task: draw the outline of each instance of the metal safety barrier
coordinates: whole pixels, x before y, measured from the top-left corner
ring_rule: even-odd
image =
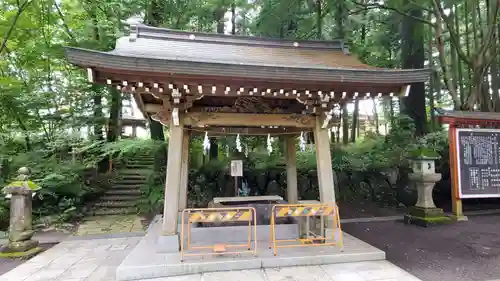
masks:
[[[256,209],[249,207],[236,207],[232,208],[215,208],[193,209],[186,209],[182,212],[181,235],[181,262],[183,261],[185,256],[199,256],[212,255],[241,254],[250,253],[256,255],[257,251],[257,230]],[[248,238],[247,243],[242,244],[226,243],[219,243],[211,245],[201,245],[193,246],[191,242],[191,223],[226,223],[228,222],[248,222]],[[204,252],[188,253],[185,251],[192,251],[195,250],[201,251],[206,250],[212,250],[212,252]],[[236,248],[247,248],[243,251],[237,251],[235,250],[229,251],[226,249],[234,249]],[[252,232],[254,237],[252,242]],[[184,238],[187,233],[187,239]]]
[[[272,210],[270,228],[270,249],[273,248],[273,253],[276,257],[277,252],[277,248],[307,247],[312,246],[339,246],[342,252],[343,250],[343,241],[340,223],[338,206],[335,204],[281,204],[279,205],[273,205]],[[276,239],[276,218],[282,218],[285,217],[294,217],[298,218],[302,217],[308,219],[311,217],[321,217],[321,234],[319,235],[311,233],[308,228],[308,234],[306,238],[288,239],[284,239],[280,240]],[[332,225],[332,237],[330,238],[324,236],[324,218],[331,217]],[[338,231],[338,240],[335,236],[336,231]],[[312,234],[310,238],[309,233]]]

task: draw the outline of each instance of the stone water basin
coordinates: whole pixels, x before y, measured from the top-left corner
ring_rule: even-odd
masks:
[[[247,197],[219,197],[215,198],[208,204],[208,208],[220,208],[243,207],[252,207],[256,209],[257,225],[269,225],[270,222],[272,206],[279,204],[287,204],[287,201],[283,200],[283,198],[279,196],[249,196]],[[247,225],[247,222],[218,222],[216,223],[200,223],[198,227],[211,227],[232,226]],[[293,218],[278,218],[275,224],[293,224],[298,222]]]

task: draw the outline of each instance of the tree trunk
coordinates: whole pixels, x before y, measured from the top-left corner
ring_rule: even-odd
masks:
[[[157,0],[151,0],[149,7],[149,14],[145,21],[152,26],[157,27],[163,24],[163,20],[162,16],[159,12],[161,8]],[[152,140],[156,140],[165,141],[165,137],[164,133],[163,126],[160,122],[156,121],[149,117],[150,131],[150,136]],[[163,163],[166,165],[166,157],[162,155],[154,155],[163,159],[155,159],[155,162]],[[157,166],[155,163],[155,170],[159,171],[162,167]]]
[[[342,135],[343,141],[341,142],[345,145],[347,145],[349,141],[349,116],[346,104],[344,104],[342,112],[342,121],[343,125],[342,126]]]
[[[97,86],[93,86],[94,91],[93,102],[93,113],[94,121],[93,134],[96,140],[103,140],[103,120],[102,101],[102,97],[101,92],[98,88]]]
[[[318,40],[322,39],[322,18],[323,20],[322,12],[322,8],[321,6],[322,2],[321,0],[317,0],[316,3],[316,28],[317,38]]]
[[[465,23],[465,41],[466,53],[467,57],[470,57],[471,51],[470,53],[471,48],[469,22],[470,17],[469,16],[469,1],[466,1],[464,5],[464,11],[465,17],[464,15]],[[467,66],[467,83],[469,86],[472,78],[471,68]],[[465,92],[465,89],[464,92],[460,92],[460,97],[461,105],[465,104],[465,102],[467,95]],[[469,89],[470,92],[470,86],[468,89]]]
[[[427,54],[429,63],[429,67],[432,71],[429,83],[428,92],[429,103],[430,109],[430,131],[432,132],[436,130],[435,115],[435,103],[434,94],[435,88],[434,86],[436,82],[436,78],[435,74],[437,74],[435,70],[434,71],[433,48],[432,40],[433,36],[432,34],[433,30],[430,26],[428,32],[429,36],[428,40],[427,49],[428,53]],[[431,16],[429,12],[428,19],[430,21]]]
[[[216,11],[217,30],[215,31],[220,34],[224,34],[225,30],[225,18],[224,18],[226,10],[222,7],[219,7]]]
[[[104,121],[102,107],[102,94],[101,87],[96,84],[92,84],[92,91],[94,95],[93,98],[93,115],[94,123],[93,134],[96,140],[104,140],[103,133],[103,127]],[[92,39],[96,45],[96,46],[100,46],[100,40],[99,25],[97,17],[97,4],[94,2],[91,3],[92,8],[89,12],[92,24]]]
[[[167,163],[167,147],[165,142],[164,125],[157,121],[152,119],[149,115],[149,121],[150,137],[152,140],[161,141],[162,143],[158,151],[153,152],[154,154],[154,171],[163,174],[166,169]],[[163,17],[160,11],[162,11],[158,0],[151,0],[148,12],[149,15],[147,16],[146,21],[150,26],[158,27],[163,24]],[[163,177],[161,180],[163,181]]]
[[[411,9],[408,13],[411,17],[407,16],[403,18],[402,27],[402,59],[402,67],[405,69],[412,69],[423,68],[425,59],[424,34],[424,30],[423,23],[417,21],[412,18],[422,18],[423,14],[422,9],[416,6],[412,5]],[[425,83],[415,83],[411,85],[411,89],[408,97],[403,98],[403,112],[414,120],[416,129],[416,135],[419,136],[424,135],[427,131],[427,119],[425,99]]]
[[[345,4],[344,0],[337,0],[337,5],[335,11],[335,15],[336,33],[337,37],[343,39],[345,36],[344,19],[345,21]],[[342,142],[345,146],[349,141],[349,120],[348,115],[347,104],[343,104],[342,115]]]
[[[465,90],[464,84],[463,69],[462,61],[457,54],[456,61],[457,65],[456,65],[458,73],[457,79],[459,80],[457,82],[459,86],[459,95],[463,97]],[[454,8],[454,12],[455,10],[454,17],[454,24],[457,35],[459,41],[459,45],[462,46],[462,35],[460,32],[460,27],[459,14],[460,10],[458,6],[455,3]]]
[[[231,5],[231,11],[232,15],[231,19],[232,27],[231,33],[232,35],[236,35],[236,4],[234,0]]]
[[[354,102],[354,110],[352,118],[351,138],[351,142],[355,143],[356,142],[357,130],[359,133],[359,99],[356,99]]]
[[[111,99],[109,109],[109,118],[108,122],[107,141],[109,142],[113,142],[117,140],[120,133],[119,122],[121,110],[122,102],[121,96],[121,92],[115,89],[111,88],[110,93],[111,91]]]

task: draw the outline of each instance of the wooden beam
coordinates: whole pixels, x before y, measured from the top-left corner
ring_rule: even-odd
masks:
[[[236,134],[245,135],[263,136],[268,134],[275,135],[294,135],[298,136],[303,131],[312,131],[312,129],[306,128],[282,127],[278,128],[244,127],[209,127],[207,128],[185,128],[185,130],[190,131],[194,135],[204,135],[206,131],[210,137],[215,136],[238,135]]]
[[[133,97],[139,109],[147,120],[149,120],[149,113],[155,113],[158,111],[151,112],[153,111],[148,111],[147,108],[146,103],[145,105],[141,95],[137,93],[133,93]]]
[[[98,83],[106,84],[106,81],[111,81],[110,86],[118,85],[122,87],[125,80],[129,88],[135,87],[137,91],[142,91],[146,88],[153,93],[160,88],[166,92],[171,86],[182,90],[186,85],[191,93],[199,93],[199,85],[203,93],[218,96],[261,96],[264,91],[264,96],[268,97],[286,99],[293,99],[297,97],[293,93],[294,89],[303,98],[307,89],[314,98],[320,90],[324,94],[334,91],[336,96],[335,101],[340,103],[353,99],[354,92],[359,92],[359,97],[363,98],[368,92],[372,98],[378,95],[379,92],[383,96],[388,96],[392,92],[394,97],[401,93],[402,89],[401,84],[397,84],[389,83],[385,84],[363,83],[321,83],[321,82],[306,84],[299,82],[292,83],[289,81],[264,81],[229,79],[220,80],[220,78],[214,77],[206,77],[191,76],[180,79],[178,76],[174,77],[156,76],[151,73],[140,75],[136,73],[119,73],[99,72],[98,78],[94,80]],[[215,94],[212,94],[212,88],[215,86]],[[343,92],[347,93],[345,97],[341,98]],[[238,94],[241,87],[244,91]],[[230,91],[225,91],[228,86]],[[158,88],[154,88],[155,84]],[[248,92],[253,92],[252,95]]]
[[[149,113],[155,113],[159,112],[162,106],[163,105],[157,104],[153,104],[147,103],[149,104],[144,104],[145,111]]]
[[[271,126],[286,127],[309,128],[313,128],[315,123],[315,116],[296,114],[252,114],[230,113],[208,113],[192,112],[187,114],[184,121],[186,126],[198,127],[213,126],[243,126],[250,127]]]
[[[96,68],[98,75],[98,79],[102,81],[109,79],[121,81],[126,80],[133,82],[137,82],[141,81],[145,83],[149,81],[153,81],[159,83],[182,85],[184,84],[196,86],[200,84],[209,87],[213,85],[220,86],[228,86],[236,88],[243,87],[247,87],[251,88],[256,87],[260,89],[266,88],[275,89],[295,89],[299,91],[309,90],[314,91],[320,90],[326,92],[332,91],[361,92],[370,92],[374,93],[381,92],[394,92],[395,97],[401,88],[401,83],[394,83],[390,81],[386,83],[375,83],[369,82],[367,83],[353,82],[348,83],[344,82],[318,81],[312,81],[305,83],[301,81],[279,80],[259,79],[243,77],[230,77],[190,75],[183,75],[179,74],[173,75],[166,75],[161,73],[139,72],[132,70],[125,71],[121,70],[102,68]]]

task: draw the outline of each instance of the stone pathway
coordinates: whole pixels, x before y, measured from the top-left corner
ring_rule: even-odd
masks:
[[[141,237],[127,237],[122,238],[83,240],[68,240],[61,243],[3,275],[0,277],[0,281],[114,281],[116,268],[139,241]],[[418,281],[420,280],[392,264],[386,261],[377,261],[373,262],[366,262],[300,267],[293,267],[259,270],[248,270],[228,272],[219,272],[146,280],[142,281],[215,281],[220,280],[247,281],[369,281],[373,280],[382,281]]]
[[[145,231],[141,221],[142,221],[141,217],[134,215],[111,215],[109,216],[98,216],[86,217],[83,223],[78,226],[78,229],[74,235],[78,236],[95,235],[109,234],[124,233],[144,233]]]
[[[43,253],[33,258],[5,274],[0,277],[0,281],[104,281],[111,281],[115,280],[115,272],[116,268],[130,251],[139,241],[141,237],[128,237],[123,238],[84,240],[74,240],[62,242]]]

